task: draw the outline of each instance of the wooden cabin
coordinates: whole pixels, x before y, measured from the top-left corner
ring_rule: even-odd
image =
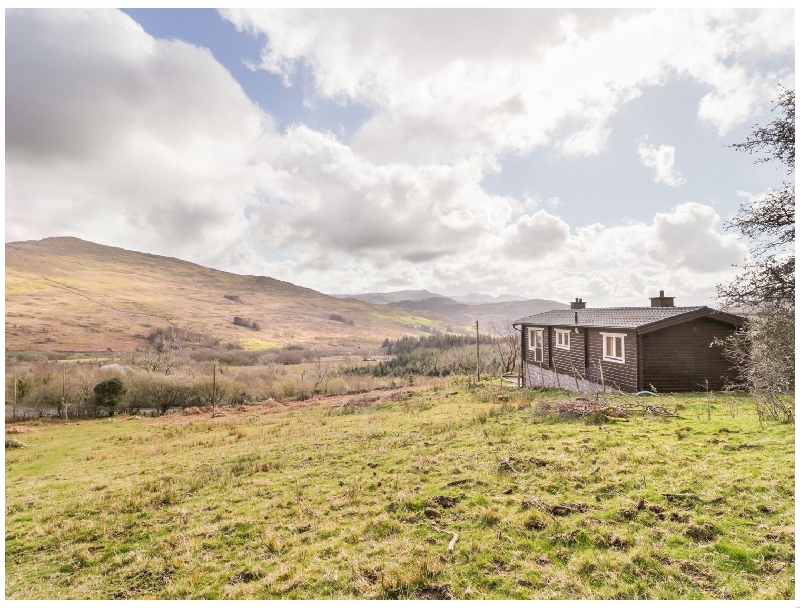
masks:
[[[673,297],[667,297],[662,290],[659,296],[651,299],[651,307],[588,308],[581,298],[572,303],[570,310],[554,310],[516,320],[513,325],[521,330],[521,347],[523,366],[523,386],[531,386],[529,374],[530,366],[578,377],[629,392],[654,389],[661,392],[720,390],[733,372],[720,347],[712,347],[712,342],[729,336],[743,325],[744,318],[703,306],[675,307]]]

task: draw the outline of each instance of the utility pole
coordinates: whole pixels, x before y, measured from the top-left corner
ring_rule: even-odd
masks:
[[[212,418],[216,417],[216,362],[213,366],[212,394]]]
[[[477,374],[477,382],[480,383],[480,362],[479,339],[479,322],[477,319],[475,323],[476,327],[476,354],[477,364],[476,368]]]
[[[66,389],[66,363],[63,364],[62,385],[62,399],[61,397],[62,407],[64,408],[65,416],[66,420],[66,401],[65,397]]]

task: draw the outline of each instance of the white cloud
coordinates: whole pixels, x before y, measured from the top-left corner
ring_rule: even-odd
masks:
[[[532,215],[522,215],[509,231],[505,246],[505,251],[510,257],[532,260],[546,257],[559,251],[562,246],[566,243],[569,236],[569,226],[560,218],[550,214],[544,210],[540,210]]]
[[[357,156],[346,145],[303,126],[290,129],[280,143],[265,160],[274,176],[269,181],[273,202],[269,203],[265,218],[270,227],[278,216],[283,217],[285,246],[305,240],[327,249],[354,254],[390,250],[394,255],[417,262],[435,259],[446,253],[457,251],[484,233],[501,229],[512,212],[509,199],[490,195],[478,186],[484,170],[483,164],[477,161],[466,161],[454,166],[415,166],[399,163],[377,166]]]
[[[127,16],[114,10],[88,11],[9,11],[7,15],[6,58],[6,198],[7,239],[73,234],[152,251],[168,251],[211,260],[215,251],[245,228],[244,205],[252,199],[258,174],[251,162],[260,148],[276,137],[271,118],[259,110],[209,52],[179,41],[155,41]]]
[[[299,61],[309,62],[316,76],[314,95],[366,101],[377,113],[350,145],[298,123],[282,133],[208,51],[180,41],[156,40],[120,11],[22,11],[6,13],[6,239],[16,240],[68,234],[108,244],[179,257],[226,270],[271,276],[330,292],[424,287],[445,289],[469,281],[482,288],[551,298],[594,297],[594,304],[636,301],[660,288],[709,297],[714,284],[745,251],[735,237],[718,233],[712,208],[690,203],[647,221],[616,226],[571,226],[555,213],[556,198],[494,196],[480,186],[485,175],[499,170],[495,155],[555,141],[564,152],[597,151],[607,119],[637,90],[657,60],[646,60],[626,77],[617,56],[610,67],[592,54],[611,44],[612,32],[637,32],[630,19],[651,20],[650,14],[587,13],[576,21],[563,13],[547,12],[541,21],[509,11],[496,23],[472,12],[458,13],[463,26],[453,41],[439,36],[446,13],[423,25],[418,41],[406,33],[418,18],[415,12],[402,13],[399,25],[382,12],[334,13],[329,28],[320,29],[318,15],[281,11],[267,27],[275,29],[263,66],[291,79]],[[586,63],[577,79],[557,74],[561,59],[567,67]],[[562,132],[554,128],[562,119],[575,127]],[[614,76],[619,82],[611,87],[603,78]],[[409,54],[401,63],[397,45]]]
[[[648,145],[640,143],[638,147],[638,153],[641,163],[646,167],[654,169],[654,174],[653,178],[656,183],[663,183],[670,186],[678,186],[686,183],[685,177],[674,167],[675,163],[675,147],[668,145],[662,145],[657,148],[652,144]]]
[[[743,261],[747,252],[746,248],[734,234],[723,235],[717,231],[715,226],[719,221],[719,217],[712,207],[690,202],[675,207],[668,213],[657,213],[654,219],[652,240],[647,244],[647,253],[651,258],[664,264],[697,272],[710,272],[723,270]]]
[[[716,128],[721,136],[768,106],[771,90],[778,75],[764,72],[751,61],[752,57],[794,53],[793,15],[792,11],[670,10],[636,11],[517,10],[401,11],[303,10],[225,10],[221,13],[242,31],[267,34],[261,67],[290,80],[300,64],[309,66],[314,78],[308,95],[367,104],[375,113],[352,138],[354,151],[376,162],[449,162],[466,156],[523,153],[541,145],[554,145],[566,155],[594,155],[603,150],[609,135],[609,121],[624,103],[640,95],[643,89],[687,76],[708,90],[698,107],[698,117]],[[779,76],[792,76],[789,69]]]
[[[9,131],[7,135],[7,240],[69,234],[116,245],[187,258],[218,267],[222,263],[251,274],[262,268],[290,279],[299,268],[312,277],[321,255],[364,255],[384,264],[423,263],[475,249],[474,241],[500,232],[509,220],[515,200],[487,193],[479,185],[485,172],[497,169],[477,156],[447,165],[373,164],[333,137],[298,124],[279,135],[271,118],[250,101],[230,74],[207,51],[182,42],[155,40],[119,11],[10,11],[7,41],[7,104]]]

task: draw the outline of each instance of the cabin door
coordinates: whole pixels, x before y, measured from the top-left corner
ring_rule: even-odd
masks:
[[[530,346],[529,346],[534,362],[543,362],[543,329],[531,329],[530,332]]]

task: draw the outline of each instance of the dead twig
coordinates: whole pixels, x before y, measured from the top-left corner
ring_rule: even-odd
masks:
[[[431,525],[437,532],[449,534],[452,536],[450,541],[448,545],[448,552],[451,553],[453,552],[455,545],[459,541],[459,536],[457,533],[443,529],[431,524]]]
[[[613,405],[584,397],[579,397],[575,399],[563,401],[546,401],[539,403],[538,410],[540,414],[552,414],[565,417],[581,417],[594,416],[605,421],[628,421],[630,417],[636,414],[647,414],[668,417],[680,417],[660,405],[626,404]]]
[[[507,457],[501,461],[498,465],[498,471],[501,471],[505,469],[509,469],[518,475],[520,473],[513,467],[512,461],[517,460],[512,457]]]
[[[551,517],[555,522],[556,519],[552,512],[550,506],[546,504],[534,497],[532,497],[522,502],[522,506],[525,508],[530,508],[531,506],[535,506],[542,511]]]

